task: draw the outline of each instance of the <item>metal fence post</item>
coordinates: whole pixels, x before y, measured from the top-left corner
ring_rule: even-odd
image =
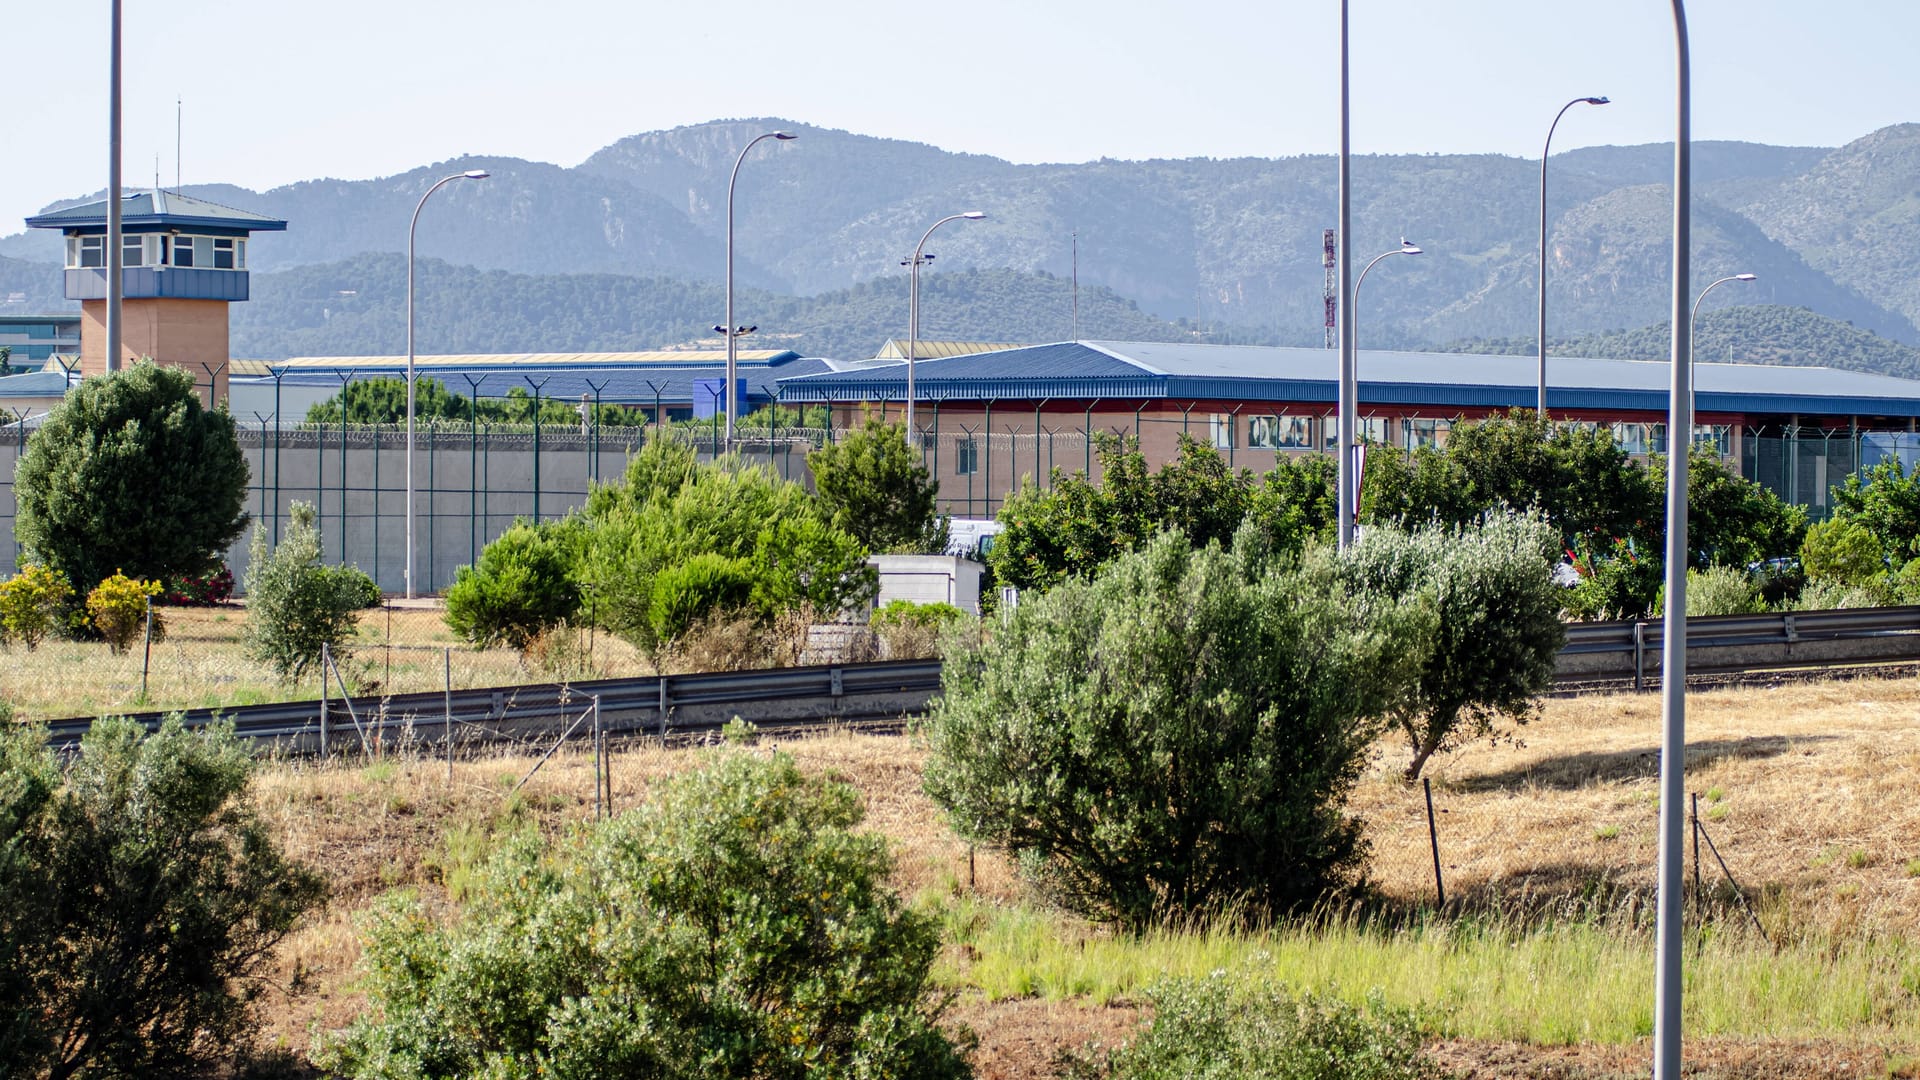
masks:
[[[329,646],[323,642],[319,672],[321,685],[320,690],[319,725],[320,756],[324,760],[330,756],[329,704],[329,694],[327,676],[331,664]]]
[[[443,734],[446,750],[446,781],[449,789],[453,782],[454,729],[451,708],[451,647],[443,647],[444,682],[443,703]]]
[[[146,597],[142,673],[140,697],[143,703],[148,699],[149,676],[153,625],[152,598]]]
[[[1443,877],[1437,841],[1437,827],[1431,792],[1430,778],[1422,777],[1424,790],[1436,889],[1436,908],[1445,908],[1445,899]]]

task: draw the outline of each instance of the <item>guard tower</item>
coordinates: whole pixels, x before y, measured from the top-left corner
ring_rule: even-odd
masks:
[[[229,303],[249,300],[248,245],[251,232],[285,230],[283,221],[158,189],[125,195],[122,206],[123,265],[121,368],[144,357],[191,372],[209,407],[227,397],[229,358]],[[107,205],[104,200],[27,218],[29,228],[60,229],[66,238],[65,295],[82,302],[80,371],[89,376],[106,371]]]

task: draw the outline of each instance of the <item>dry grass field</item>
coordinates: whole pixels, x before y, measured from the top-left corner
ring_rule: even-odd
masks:
[[[19,645],[0,648],[0,693],[21,720],[45,720],[129,712],[233,706],[320,697],[319,673],[312,670],[296,681],[287,681],[245,655],[240,641],[248,614],[243,604],[231,603],[210,608],[161,608],[166,633],[147,652],[138,642],[128,653],[115,655],[101,642],[50,639],[31,650]],[[479,650],[463,644],[448,630],[437,602],[397,602],[362,613],[352,656],[340,666],[348,684],[358,693],[408,693],[443,689],[450,672],[455,689],[555,679],[650,674],[653,669],[628,644],[603,633],[568,632],[549,649],[529,657],[509,648]]]
[[[1688,788],[1701,794],[1701,815],[1732,872],[1755,894],[1768,937],[1787,950],[1773,957],[1754,935],[1699,977],[1771,979],[1767,965],[1840,965],[1804,976],[1854,985],[1873,1008],[1786,1022],[1799,999],[1756,1000],[1751,986],[1707,1016],[1688,1054],[1706,1077],[1909,1076],[1920,1047],[1920,965],[1920,885],[1920,682],[1860,680],[1698,693],[1690,701]],[[1585,1078],[1644,1075],[1647,1052],[1634,1027],[1578,1026],[1581,1009],[1602,1010],[1604,971],[1548,970],[1554,963],[1624,966],[1622,995],[1640,997],[1654,853],[1659,698],[1627,695],[1551,700],[1518,742],[1471,746],[1431,765],[1449,907],[1469,916],[1496,911],[1531,926],[1547,915],[1603,921],[1622,944],[1592,955],[1534,947],[1518,968],[1473,977],[1542,984],[1535,994],[1461,1017],[1440,1055],[1470,1076]],[[983,1077],[1040,1077],[1058,1047],[1119,1039],[1140,1018],[1131,993],[1155,974],[1313,946],[1273,936],[1127,944],[1098,929],[1031,908],[1005,862],[955,839],[919,788],[923,752],[910,738],[828,733],[776,741],[808,770],[846,778],[865,795],[869,826],[893,841],[902,893],[972,915],[952,915],[944,976],[962,995],[956,1018],[980,1031]],[[280,950],[281,992],[270,1005],[273,1038],[298,1049],[363,1006],[353,984],[357,920],[381,891],[403,885],[443,903],[501,829],[565,829],[593,814],[589,758],[558,753],[511,798],[534,761],[528,752],[454,762],[399,756],[370,763],[278,762],[263,772],[255,797],[293,854],[319,864],[335,884],[330,907]],[[1370,824],[1378,891],[1392,903],[1430,904],[1433,881],[1423,799],[1398,781],[1400,749],[1384,744],[1353,805]],[[614,808],[634,806],[659,779],[697,765],[703,751],[638,744],[614,755]],[[1342,986],[1361,979],[1445,984],[1364,958],[1346,940],[1320,958],[1278,960],[1290,980],[1324,968]],[[1591,980],[1593,1003],[1571,1002],[1574,1021],[1531,1021],[1526,1013],[1554,996],[1578,998]],[[1717,918],[1738,919],[1721,885]],[[1709,855],[1702,873],[1710,892],[1720,875]],[[1457,940],[1433,951],[1439,956],[1470,951]],[[1421,1001],[1421,984],[1389,987]]]

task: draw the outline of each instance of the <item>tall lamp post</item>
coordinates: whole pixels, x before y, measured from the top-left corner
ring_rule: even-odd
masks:
[[[1340,448],[1336,473],[1337,545],[1343,552],[1352,542],[1353,522],[1347,508],[1357,504],[1357,480],[1349,448],[1355,440],[1357,413],[1357,384],[1349,284],[1352,278],[1349,29],[1349,0],[1341,0],[1339,38],[1339,113],[1337,237],[1341,308],[1338,314],[1339,359],[1338,374],[1337,443]]]
[[[1661,672],[1663,715],[1660,767],[1656,933],[1657,947],[1654,1023],[1654,1080],[1681,1080],[1683,961],[1682,885],[1685,830],[1684,777],[1685,756],[1686,598],[1688,543],[1688,452],[1670,452],[1668,468],[1665,599]],[[1687,295],[1690,289],[1690,209],[1691,185],[1690,54],[1684,0],[1671,0],[1676,46],[1676,112],[1674,175],[1674,253],[1670,315],[1671,351],[1669,432],[1691,432],[1691,342],[1681,325],[1688,316]]]
[[[419,216],[429,197],[443,186],[457,180],[482,180],[491,176],[487,170],[476,169],[445,177],[433,184],[421,197],[410,222],[407,262],[406,450],[406,511],[405,515],[406,549],[404,584],[406,597],[410,599],[416,596],[415,567],[415,325],[415,238]],[[345,390],[343,384],[342,398],[344,419]]]
[[[1354,384],[1352,403],[1355,417],[1347,437],[1350,441],[1342,443],[1342,466],[1353,468],[1351,491],[1348,503],[1342,505],[1340,510],[1342,527],[1350,532],[1358,509],[1358,492],[1362,481],[1355,460],[1355,448],[1359,442],[1357,426],[1357,300],[1367,273],[1382,260],[1395,255],[1422,255],[1424,250],[1403,238],[1399,248],[1382,253],[1368,262],[1355,282],[1347,308],[1351,316],[1348,322],[1346,337],[1353,349],[1354,361],[1347,371]]]
[[[1745,283],[1757,280],[1757,275],[1750,273],[1741,273],[1718,279],[1704,288],[1696,299],[1692,307],[1688,323],[1689,363],[1693,364],[1693,344],[1696,335],[1697,319],[1701,305],[1708,293],[1719,286],[1731,282],[1740,282]],[[1698,412],[1693,405],[1697,396],[1690,380],[1689,393],[1689,417],[1688,444],[1691,445],[1692,433],[1691,427]]]
[[[1584,104],[1599,106],[1609,104],[1611,100],[1604,96],[1575,98],[1562,106],[1550,127],[1543,148],[1540,176],[1539,260],[1538,271],[1538,412],[1543,421],[1547,418],[1546,333],[1547,295],[1546,291],[1548,210],[1547,205],[1547,168],[1552,137],[1561,118],[1575,105]]]
[[[732,449],[735,427],[735,388],[737,384],[737,338],[751,330],[736,323],[734,312],[734,197],[739,171],[749,151],[759,142],[770,138],[780,141],[791,141],[798,136],[785,132],[776,131],[761,134],[749,141],[740,152],[730,175],[727,200],[726,237],[726,318],[721,330],[726,342],[725,388],[722,399],[725,409],[725,445],[728,451]]]
[[[922,263],[932,259],[933,255],[922,255],[924,246],[935,230],[946,223],[957,220],[979,220],[987,217],[984,212],[975,210],[951,215],[937,220],[924,234],[907,263],[910,268],[910,303],[909,338],[907,358],[906,415],[906,435],[911,445],[919,445],[918,433],[915,427],[915,363],[919,330],[919,269]]]

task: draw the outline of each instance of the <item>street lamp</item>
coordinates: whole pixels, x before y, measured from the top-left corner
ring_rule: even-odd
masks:
[[[955,220],[981,220],[987,216],[984,212],[975,210],[947,216],[936,221],[925,233],[906,264],[910,267],[910,302],[909,341],[907,355],[906,418],[906,435],[912,445],[919,445],[918,433],[914,426],[915,398],[914,366],[919,332],[919,267],[923,262],[931,260],[934,256],[921,254],[925,243],[940,226]]]
[[[1348,322],[1346,338],[1355,360],[1348,367],[1347,374],[1353,384],[1353,392],[1350,404],[1356,412],[1356,419],[1345,426],[1347,430],[1341,433],[1345,441],[1341,445],[1341,468],[1353,468],[1347,503],[1342,504],[1339,511],[1343,531],[1350,531],[1359,503],[1358,494],[1361,478],[1351,462],[1354,456],[1354,447],[1358,445],[1357,420],[1357,298],[1368,272],[1382,260],[1395,255],[1422,255],[1425,251],[1402,237],[1399,248],[1382,253],[1368,262],[1355,282],[1348,307],[1351,317]]]
[[[1750,273],[1741,273],[1718,279],[1704,288],[1696,299],[1690,314],[1688,327],[1689,355],[1689,364],[1694,363],[1692,342],[1694,342],[1698,315],[1701,304],[1709,293],[1716,287],[1731,282],[1752,282],[1757,280],[1757,275]],[[1687,434],[1689,446],[1692,438],[1692,428],[1697,412],[1694,406],[1696,394],[1690,377],[1689,394],[1689,428]]]
[[[1547,417],[1546,337],[1547,331],[1546,322],[1547,226],[1547,167],[1552,137],[1559,121],[1569,109],[1578,104],[1605,105],[1611,102],[1606,96],[1576,98],[1562,106],[1550,127],[1543,148],[1540,177],[1539,261],[1538,272],[1538,411],[1543,422]]]
[[[734,314],[733,256],[734,244],[734,193],[740,168],[750,150],[759,142],[769,138],[781,141],[790,141],[798,137],[794,134],[776,131],[761,134],[749,141],[740,152],[730,175],[727,203],[726,238],[726,316],[724,326],[715,328],[722,331],[726,343],[725,392],[721,399],[725,404],[725,447],[731,452],[734,436],[737,338],[752,330],[737,325]]]
[[[487,170],[475,169],[442,178],[431,186],[422,196],[411,219],[409,231],[407,264],[406,451],[406,509],[405,516],[406,548],[404,584],[406,597],[411,600],[416,594],[415,574],[415,352],[414,336],[415,286],[415,238],[419,216],[429,197],[443,186],[457,180],[483,180],[491,176]],[[343,419],[345,399],[343,386]]]
[[[1666,514],[1665,589],[1661,677],[1663,705],[1660,765],[1653,1080],[1681,1080],[1683,913],[1682,900],[1685,812],[1686,599],[1688,544],[1688,453],[1669,452]],[[1676,117],[1673,195],[1674,233],[1670,318],[1671,352],[1669,430],[1691,432],[1691,339],[1681,331],[1690,283],[1691,124],[1690,119],[1690,53],[1684,0],[1672,0],[1676,53]]]

